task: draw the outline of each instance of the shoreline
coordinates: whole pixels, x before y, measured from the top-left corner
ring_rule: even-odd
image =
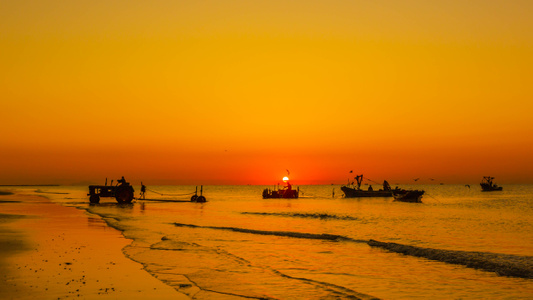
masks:
[[[159,299],[191,299],[150,275],[141,264],[126,257],[121,250],[132,242],[125,238],[120,231],[108,226],[100,217],[75,208],[53,203],[49,199],[35,195],[10,195],[0,194],[0,290],[0,299],[30,299],[34,298],[57,299],[75,298],[134,299],[154,298]]]

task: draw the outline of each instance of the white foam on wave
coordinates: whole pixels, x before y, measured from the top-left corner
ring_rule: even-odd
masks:
[[[427,248],[371,240],[367,243],[371,246],[383,248],[393,252],[399,253],[412,256],[421,257],[442,262],[467,266],[468,267],[497,273],[502,276],[508,276],[533,279],[533,257],[529,256],[523,256],[504,254],[462,251]]]

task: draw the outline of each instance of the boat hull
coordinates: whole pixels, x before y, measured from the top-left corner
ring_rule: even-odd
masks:
[[[497,187],[487,184],[482,184],[484,183],[480,184],[483,192],[497,191],[501,191],[504,189],[500,186],[497,186]]]
[[[421,190],[400,190],[396,191],[393,191],[394,202],[395,201],[407,202],[412,203],[422,203],[421,199],[425,191]]]
[[[350,198],[369,197],[391,197],[393,196],[391,191],[380,190],[376,191],[368,191],[342,186],[341,189],[344,193],[345,194],[345,198]]]
[[[265,189],[262,195],[264,199],[276,198],[297,199],[299,196],[299,191],[297,190],[275,190]]]

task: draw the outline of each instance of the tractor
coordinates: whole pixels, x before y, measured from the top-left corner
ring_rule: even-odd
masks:
[[[89,192],[88,196],[91,204],[96,204],[100,202],[100,197],[114,197],[119,204],[131,203],[134,197],[134,189],[129,183],[124,180],[124,176],[122,179],[118,180],[118,185],[114,186],[112,185],[108,186],[106,181],[106,185],[89,185]]]

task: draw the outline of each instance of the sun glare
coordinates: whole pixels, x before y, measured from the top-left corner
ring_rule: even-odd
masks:
[[[289,178],[287,177],[283,177],[283,181],[285,182],[289,181]]]

